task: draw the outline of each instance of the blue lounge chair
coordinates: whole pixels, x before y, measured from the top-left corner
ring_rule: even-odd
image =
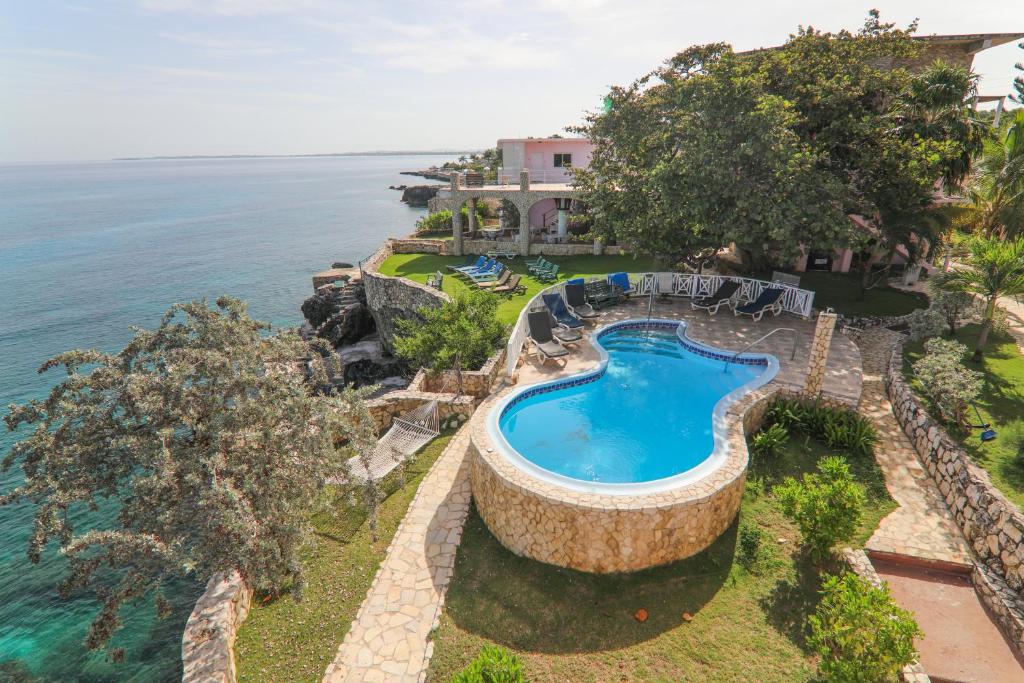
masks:
[[[755,322],[760,320],[766,312],[770,311],[776,316],[782,312],[782,297],[785,291],[780,288],[767,288],[762,291],[755,301],[735,308],[733,313],[737,316],[742,315],[750,315]]]
[[[607,279],[608,283],[620,289],[622,294],[628,297],[631,294],[636,292],[636,290],[630,282],[627,272],[619,272],[608,275]]]
[[[484,265],[478,268],[457,271],[458,274],[469,276],[491,272],[497,264],[497,261],[493,259],[486,259]]]
[[[498,280],[502,273],[507,270],[505,266],[497,261],[495,267],[490,271],[483,273],[470,275],[468,276],[472,281],[477,283],[484,282],[494,281]]]
[[[576,329],[584,326],[583,321],[571,313],[568,309],[561,295],[557,292],[553,292],[542,295],[543,302],[559,325],[571,329]]]
[[[471,270],[482,267],[485,263],[487,259],[481,255],[474,260],[472,257],[464,264],[460,266],[450,265],[448,267],[451,271],[461,272],[467,270]]]

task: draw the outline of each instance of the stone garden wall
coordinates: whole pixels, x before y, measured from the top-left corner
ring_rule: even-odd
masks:
[[[434,288],[405,278],[387,276],[380,273],[378,267],[391,254],[395,241],[390,241],[362,265],[362,279],[366,293],[367,305],[375,322],[383,346],[389,353],[393,353],[393,342],[396,330],[396,321],[416,316],[415,310],[422,307],[437,307],[450,300],[448,295]]]
[[[897,420],[914,445],[926,469],[936,482],[949,508],[969,543],[982,561],[1013,590],[1019,593],[1024,585],[1024,516],[1016,506],[1005,498],[991,482],[986,472],[972,462],[963,450],[929,414],[905,381],[902,374],[902,345],[897,345],[891,358],[886,378],[886,387]]]
[[[197,601],[185,627],[182,640],[183,683],[234,683],[236,676],[233,648],[238,630],[247,617],[253,592],[245,586],[237,571],[227,575],[216,575],[210,579],[204,593]]]
[[[539,255],[556,257],[561,256],[576,256],[601,254],[618,255],[623,253],[621,246],[609,246],[577,243],[559,244],[530,243],[530,254],[534,256]],[[515,241],[502,241],[475,239],[465,239],[463,243],[463,250],[465,254],[483,254],[496,249],[507,249],[513,253],[518,253],[519,243]]]
[[[413,254],[418,253],[440,255],[446,255],[448,251],[449,240],[407,238],[405,239],[394,239],[390,240],[391,253],[398,254]]]
[[[431,401],[436,401],[438,405],[438,418],[442,427],[453,427],[466,421],[471,417],[477,403],[473,396],[467,395],[459,396],[449,392],[442,393],[421,391],[409,388],[402,390],[392,391],[378,398],[366,401],[366,405],[374,421],[376,430],[379,435],[387,431],[391,426],[394,418],[402,416]]]

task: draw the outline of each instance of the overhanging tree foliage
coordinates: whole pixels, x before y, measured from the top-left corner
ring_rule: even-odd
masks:
[[[26,482],[0,497],[0,506],[26,500],[37,506],[28,555],[34,563],[53,540],[70,561],[60,593],[91,588],[103,603],[86,639],[90,648],[102,647],[119,627],[120,606],[155,591],[161,605],[160,586],[172,576],[204,581],[217,572],[235,570],[254,588],[276,593],[288,584],[300,595],[303,579],[300,552],[311,539],[308,516],[328,478],[344,475],[346,458],[373,445],[373,424],[356,391],[321,397],[312,392],[302,364],[310,349],[293,330],[268,334],[269,325],[251,319],[241,301],[222,297],[214,310],[203,301],[172,306],[156,330],[138,330],[122,352],[70,351],[45,362],[39,372],[63,366],[68,376],[43,400],[11,406],[5,421],[9,429],[31,428],[2,461],[4,470],[20,464]],[[83,531],[76,526],[77,514],[112,500],[121,504],[112,525]],[[327,384],[323,356],[312,353],[313,386]]]
[[[892,252],[900,242],[914,249],[911,233],[926,237],[934,225],[927,216],[936,180],[945,174],[957,178],[956,160],[963,161],[965,147],[976,142],[950,136],[974,129],[962,124],[973,78],[945,70],[914,76],[902,68],[889,68],[893,61],[916,56],[921,46],[909,36],[915,27],[900,31],[873,12],[859,32],[824,33],[803,27],[780,48],[738,55],[723,44],[690,47],[664,66],[627,87],[612,88],[606,112],[592,114],[580,130],[596,143],[590,168],[577,174],[577,182],[595,217],[595,229],[647,254],[672,255],[703,245],[722,247],[734,242],[750,268],[788,262],[803,247],[826,249],[849,246],[878,255]],[[858,214],[876,226],[872,233],[854,229],[848,216]]]

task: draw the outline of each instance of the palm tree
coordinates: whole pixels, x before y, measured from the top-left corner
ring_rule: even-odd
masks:
[[[985,234],[1014,237],[1024,232],[1024,108],[1015,112],[1002,140],[991,140],[985,145],[982,159],[977,165],[977,173],[969,190],[969,194],[975,215],[973,222],[976,228]]]
[[[993,237],[974,239],[969,246],[970,253],[969,266],[938,275],[938,283],[940,287],[949,291],[960,291],[981,297],[985,302],[983,322],[973,357],[977,361],[981,359],[994,318],[999,297],[1004,296],[1010,297],[1024,294],[1024,238],[1008,241]]]
[[[958,190],[970,173],[973,159],[981,153],[988,131],[988,126],[976,118],[971,104],[977,93],[978,75],[963,67],[938,60],[910,81],[907,91],[901,96],[896,112],[899,128],[904,135],[916,139],[945,141],[956,146],[945,152],[941,172],[941,180],[947,192]]]

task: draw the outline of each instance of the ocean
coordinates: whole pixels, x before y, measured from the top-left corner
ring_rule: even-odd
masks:
[[[301,324],[300,303],[312,293],[311,274],[341,260],[354,263],[372,252],[385,237],[407,235],[423,211],[405,206],[390,185],[430,182],[398,173],[442,163],[452,156],[380,156],[119,161],[66,164],[0,165],[0,407],[42,397],[59,378],[57,370],[40,376],[35,370],[49,357],[72,348],[120,349],[131,336],[130,326],[153,327],[172,303],[228,294],[247,300],[251,316],[285,327]],[[65,563],[53,548],[36,566],[25,555],[33,511],[30,505],[0,507],[0,681],[180,681],[180,635],[200,586],[180,584],[173,589],[174,616],[157,620],[151,602],[124,610],[124,627],[111,646],[126,648],[126,661],[117,665],[84,648],[85,633],[98,604],[86,594],[62,600],[54,589]],[[22,480],[19,468],[0,475],[0,492],[8,491]],[[1,429],[0,456],[5,455],[18,436]]]

